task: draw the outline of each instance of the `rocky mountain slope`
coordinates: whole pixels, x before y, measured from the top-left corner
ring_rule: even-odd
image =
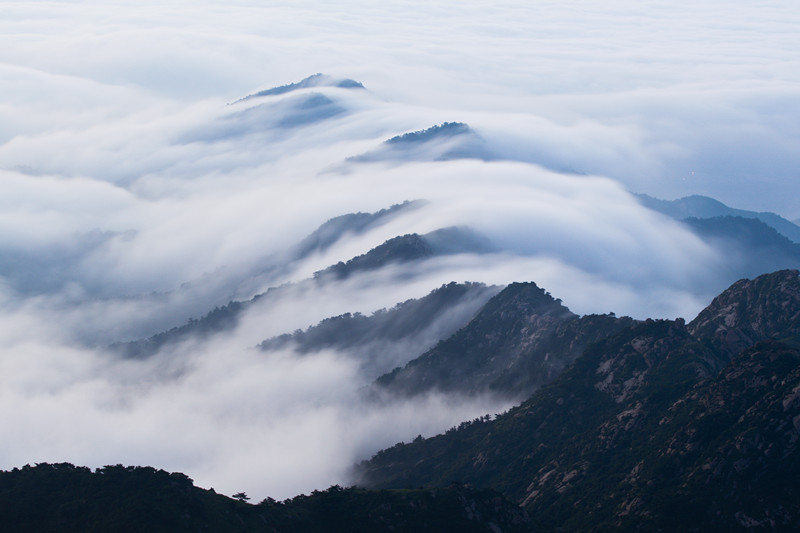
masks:
[[[692,335],[711,343],[715,350],[725,357],[729,357],[760,340],[772,338],[800,348],[800,286],[797,279],[797,271],[785,270],[761,276],[753,280],[743,279],[736,282],[729,289],[718,296],[687,325]]]
[[[800,527],[800,512],[794,480],[800,472],[800,401],[800,354],[798,350],[800,283],[797,271],[783,271],[735,283],[687,326],[681,319],[639,322],[589,347],[561,376],[520,405],[493,420],[488,416],[454,428],[445,434],[386,449],[358,467],[359,482],[369,487],[439,486],[458,480],[497,489],[529,511],[537,530],[565,531],[642,530],[794,530]]]
[[[524,399],[538,387],[552,380],[590,344],[634,323],[629,317],[618,318],[611,315],[590,315],[579,317],[534,283],[515,283],[510,285],[487,303],[469,324],[402,368],[398,368],[378,379],[374,389],[405,395],[413,395],[434,391],[447,393],[470,394],[490,393],[512,399]]]
[[[461,351],[466,370],[437,378],[443,388],[460,381],[468,388],[502,381],[504,367],[524,375],[526,357],[541,366],[549,349],[581,352],[565,369],[518,406],[505,413],[464,422],[441,435],[391,447],[355,467],[354,475],[362,489],[334,487],[280,503],[268,498],[257,505],[247,504],[244,493],[232,499],[195,487],[187,476],[138,467],[105,467],[94,472],[67,464],[29,466],[0,474],[0,521],[18,531],[162,530],[167,531],[630,531],[792,531],[800,528],[800,492],[796,485],[800,462],[800,272],[785,270],[734,283],[687,325],[683,319],[637,321],[609,316],[578,317],[534,283],[513,284],[491,299],[469,325],[433,349],[416,365],[457,364],[451,357]],[[309,343],[309,347],[327,343],[324,326],[271,342]],[[439,291],[464,291],[465,287],[451,284]]]

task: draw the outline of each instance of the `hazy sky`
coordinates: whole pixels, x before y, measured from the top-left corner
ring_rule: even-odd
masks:
[[[488,399],[450,401],[437,396],[382,406],[363,406],[355,393],[366,381],[345,353],[324,353],[301,359],[288,350],[265,357],[251,349],[259,341],[346,311],[370,312],[425,293],[448,281],[535,281],[578,313],[613,311],[638,317],[693,317],[726,282],[717,275],[726,260],[678,224],[639,206],[629,190],[668,199],[704,193],[735,207],[799,217],[800,121],[800,8],[792,1],[698,1],[690,3],[609,0],[601,2],[224,2],[72,2],[0,1],[0,420],[15,433],[0,446],[0,468],[61,459],[97,467],[110,463],[143,464],[185,472],[206,488],[280,498],[345,481],[347,466],[384,445],[445,429],[461,420],[508,407]],[[429,232],[449,225],[469,225],[494,241],[501,253],[440,258],[401,272],[391,269],[311,292],[296,291],[249,313],[237,331],[204,344],[187,343],[144,362],[118,361],[102,346],[163,331],[235,298],[246,298],[286,281],[298,281],[331,264],[363,253],[396,234]],[[472,160],[347,164],[346,158],[374,150],[387,138],[447,121],[467,122],[499,161]],[[350,212],[373,212],[415,198],[429,204],[295,265],[285,266],[286,251],[327,219]],[[361,81],[367,91],[321,88],[322,106],[308,112],[309,93],[233,103],[247,94],[319,73]],[[294,127],[301,116],[313,122]]]
[[[677,5],[671,2],[614,0],[601,2],[431,2],[236,2],[2,2],[0,66],[3,77],[0,140],[23,152],[22,137],[49,135],[52,142],[115,117],[150,123],[172,122],[180,112],[203,100],[230,101],[257,89],[288,83],[317,72],[358,79],[380,98],[398,106],[420,106],[420,114],[462,120],[473,112],[489,114],[482,119],[518,138],[518,148],[561,159],[579,171],[609,175],[636,191],[670,198],[694,193],[709,194],[739,208],[777,211],[792,219],[800,216],[800,209],[793,201],[800,150],[798,86],[800,79],[800,9],[790,1],[701,1]],[[22,154],[13,159],[4,153],[0,165],[24,165]]]

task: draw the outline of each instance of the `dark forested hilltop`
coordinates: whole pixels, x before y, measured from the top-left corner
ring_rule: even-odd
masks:
[[[247,503],[247,496],[242,493],[229,497],[196,487],[186,475],[145,467],[110,466],[95,470],[62,463],[29,466],[0,473],[0,522],[4,531],[45,533],[50,532],[125,532],[306,533],[368,533],[384,531],[409,532],[521,533],[529,530],[527,513],[492,490],[479,490],[459,485],[438,489],[379,491],[334,487],[280,502],[268,498],[257,504]]]

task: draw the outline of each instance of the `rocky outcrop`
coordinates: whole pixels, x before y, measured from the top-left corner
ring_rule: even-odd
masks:
[[[799,340],[797,333],[800,329],[800,277],[797,270],[784,270],[764,275],[752,280],[747,279],[739,280],[712,301],[688,326],[690,331],[695,337],[709,341],[728,358],[761,340],[769,338],[776,338],[792,344]]]

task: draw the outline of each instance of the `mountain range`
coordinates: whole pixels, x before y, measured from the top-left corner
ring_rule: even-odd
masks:
[[[786,270],[735,283],[688,324],[681,320],[648,320],[631,325],[588,347],[562,374],[507,413],[462,424],[441,435],[388,448],[357,467],[360,485],[371,487],[439,486],[457,480],[498,490],[527,510],[537,531],[671,530],[790,531],[800,526],[796,479],[800,465],[800,400],[800,279],[797,271]]]
[[[644,194],[637,194],[636,196],[644,206],[679,220],[694,218],[699,219],[708,219],[718,217],[740,217],[748,219],[756,219],[773,228],[780,234],[796,243],[800,243],[800,228],[797,221],[790,221],[774,213],[768,212],[756,212],[732,208],[715,199],[706,196],[696,195],[689,196],[670,201],[658,199]]]
[[[466,326],[422,356],[414,369],[415,382],[466,395],[503,382],[503,369],[540,374],[540,386],[517,406],[504,413],[465,422],[440,435],[386,448],[354,469],[357,489],[333,488],[279,504],[268,499],[253,507],[243,493],[233,500],[193,486],[187,477],[146,468],[108,467],[95,471],[69,465],[40,465],[0,473],[0,493],[16,504],[1,511],[5,524],[20,524],[21,530],[81,530],[88,522],[101,528],[119,521],[165,530],[193,530],[199,526],[231,531],[376,530],[555,531],[669,530],[788,531],[800,527],[796,478],[800,471],[800,281],[798,270],[785,270],[734,283],[691,321],[576,316],[534,283],[513,284],[490,299]],[[309,349],[346,340],[341,337],[326,338],[323,326],[268,342],[305,344]],[[427,361],[448,360],[455,380]],[[562,372],[552,371],[541,363],[559,355]],[[479,343],[462,345],[463,365],[450,347],[471,339]],[[119,511],[116,515],[97,514],[108,504]],[[469,289],[454,285],[441,288],[439,293]],[[136,508],[153,512],[141,518]],[[469,347],[483,354],[483,363]]]
[[[287,186],[267,175],[281,166],[254,157],[248,170],[271,198],[255,240],[222,230],[233,251],[207,271],[192,264],[190,280],[170,286],[169,262],[149,262],[149,249],[136,231],[98,230],[45,250],[0,254],[3,294],[19,295],[20,323],[72,324],[89,332],[19,353],[58,353],[50,390],[14,391],[35,419],[63,394],[102,420],[146,420],[199,382],[156,427],[190,419],[227,433],[256,453],[296,425],[302,429],[282,443],[281,453],[347,457],[350,488],[336,486],[277,502],[268,497],[253,506],[243,492],[229,497],[196,487],[186,475],[140,466],[83,467],[60,461],[0,471],[0,522],[11,530],[290,531],[759,531],[800,529],[797,483],[800,422],[800,227],[776,214],[736,209],[700,195],[668,201],[630,193],[608,179],[557,171],[570,161],[546,165],[498,157],[497,144],[478,123],[405,120],[401,128],[362,115],[370,92],[358,81],[316,74],[298,82],[259,91],[235,101],[209,121],[176,136],[175,147],[200,146],[216,159],[230,144],[302,160],[317,146],[327,147],[312,181]],[[216,444],[185,455],[217,476],[226,466]],[[330,202],[325,195],[366,185],[380,192],[379,200]],[[137,268],[150,268],[163,290],[137,292],[125,283]],[[78,426],[73,442],[102,440],[105,423]],[[440,411],[472,414],[447,431]],[[545,289],[555,279],[559,289],[575,311]],[[122,264],[119,288],[102,276]],[[219,251],[210,246],[191,260],[202,262]],[[668,309],[652,319],[630,310]],[[696,317],[688,322],[672,311],[689,308]],[[390,437],[363,434],[393,425]],[[383,181],[349,180],[382,172]],[[629,308],[599,315],[621,301]],[[173,184],[177,198],[191,187]],[[359,416],[384,425],[361,426]],[[142,259],[128,269],[123,257]],[[418,178],[424,188],[403,188]],[[381,450],[396,438],[409,440]],[[315,379],[302,374],[314,366]]]
[[[463,253],[488,254],[502,252],[500,246],[468,227],[444,227],[423,235],[413,234],[398,235],[358,256],[336,263],[314,273],[313,278],[292,284],[272,287],[247,301],[233,300],[212,310],[202,317],[144,339],[114,344],[113,348],[129,356],[142,356],[153,353],[160,347],[197,334],[205,336],[234,327],[238,322],[238,316],[257,301],[279,296],[291,287],[318,285],[345,279],[358,272],[368,272],[408,262],[416,264],[433,258]],[[708,218],[692,217],[680,221],[726,260],[718,275],[723,279],[734,280],[780,269],[800,267],[800,245],[755,217],[716,215]],[[342,240],[373,230],[423,206],[424,202],[418,200],[404,202],[373,213],[350,213],[330,219],[288,251],[276,266],[270,267],[270,274],[327,250]],[[715,206],[724,205],[717,202],[710,203]]]
[[[492,298],[466,326],[428,351],[402,367],[380,377],[376,382],[376,389],[404,395],[413,395],[433,391],[463,394],[478,394],[489,393],[517,400],[525,398],[538,387],[552,380],[589,345],[634,322],[630,317],[617,318],[611,315],[590,315],[579,317],[534,283],[514,283]]]

